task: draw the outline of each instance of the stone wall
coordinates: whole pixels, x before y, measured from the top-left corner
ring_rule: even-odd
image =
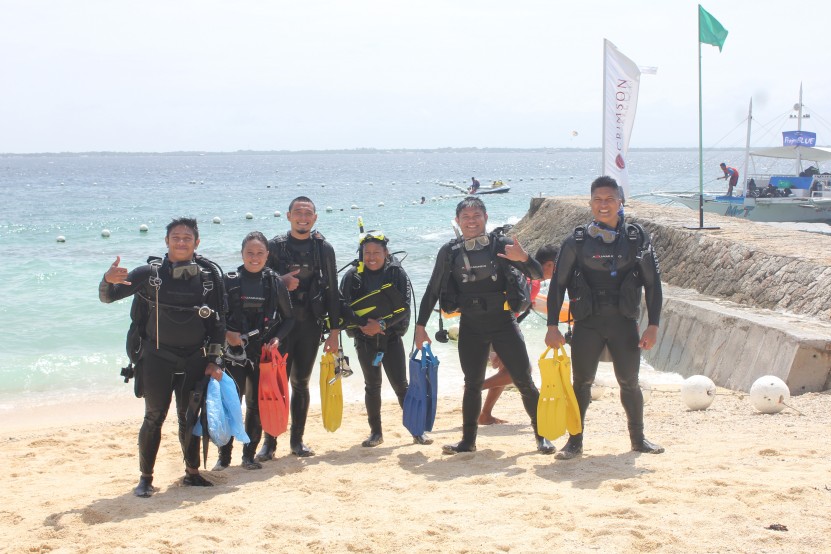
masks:
[[[831,236],[787,230],[728,217],[705,214],[705,226],[719,226],[711,230],[689,230],[685,226],[698,226],[698,212],[682,207],[671,207],[629,200],[626,207],[626,219],[642,224],[650,233],[659,256],[663,282],[744,305],[813,316],[831,321]],[[531,252],[547,242],[560,243],[577,226],[590,220],[588,197],[533,198],[529,212],[516,226],[516,232]]]

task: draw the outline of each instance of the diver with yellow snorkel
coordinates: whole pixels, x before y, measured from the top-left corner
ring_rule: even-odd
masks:
[[[365,400],[371,435],[361,444],[365,447],[375,447],[384,442],[381,422],[381,406],[382,366],[402,408],[408,387],[406,357],[402,338],[409,326],[411,316],[410,301],[412,292],[409,279],[398,259],[391,255],[387,247],[389,239],[382,233],[371,231],[361,235],[359,246],[359,259],[345,274],[341,282],[341,294],[344,300],[342,310],[347,334],[354,338],[355,347],[365,380]],[[415,443],[425,445],[432,444],[433,440],[422,434],[413,438]]]

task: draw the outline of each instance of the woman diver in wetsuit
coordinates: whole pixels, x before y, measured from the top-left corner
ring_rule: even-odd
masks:
[[[241,400],[243,393],[246,399],[245,430],[252,441],[243,447],[242,466],[246,469],[259,469],[263,466],[253,458],[261,438],[262,432],[258,401],[260,372],[259,368],[262,346],[266,344],[275,347],[290,331],[294,323],[289,293],[276,273],[266,266],[268,255],[268,240],[260,231],[253,231],[243,239],[241,252],[244,264],[235,271],[225,275],[228,306],[226,340],[229,347],[226,351],[227,370],[237,384]],[[219,450],[219,458],[213,470],[223,470],[231,464],[233,439]]]
[[[382,366],[401,406],[408,390],[406,356],[402,338],[408,329],[411,316],[410,304],[411,290],[408,277],[398,261],[390,255],[387,247],[388,239],[385,235],[375,232],[369,232],[363,236],[360,242],[360,262],[357,267],[351,267],[342,278],[340,289],[344,302],[342,312],[347,324],[357,326],[354,331],[355,346],[365,381],[365,401],[370,429],[370,435],[361,445],[365,447],[374,447],[383,443],[381,420],[381,408]],[[387,286],[385,304],[390,304],[390,314],[377,314],[379,319],[356,315],[349,305],[354,301],[381,289],[386,285],[392,285],[391,289]],[[415,444],[430,445],[433,441],[425,435],[413,436]]]

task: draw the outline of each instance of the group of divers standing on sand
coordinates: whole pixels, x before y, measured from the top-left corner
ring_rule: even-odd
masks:
[[[191,391],[207,376],[220,380],[227,371],[246,399],[245,430],[251,441],[242,447],[242,467],[256,470],[275,456],[276,438],[263,432],[258,409],[259,361],[263,346],[274,347],[285,357],[290,386],[290,453],[305,458],[315,454],[303,439],[310,401],[309,384],[321,342],[324,352],[338,352],[341,330],[350,326],[365,382],[365,400],[371,435],[361,444],[370,448],[383,442],[381,419],[382,366],[401,406],[407,391],[406,356],[402,338],[409,326],[411,287],[405,271],[388,249],[389,236],[373,231],[361,236],[358,265],[351,267],[338,285],[334,249],[314,227],[317,217],[314,201],[302,196],[291,201],[287,214],[290,230],[269,240],[258,230],[242,239],[242,266],[228,273],[195,252],[200,243],[197,221],[185,217],[172,220],[166,229],[167,254],[128,272],[116,258],[99,284],[99,300],[108,303],[134,295],[127,348],[135,362],[136,394],[145,398],[145,413],[138,440],[141,476],[133,494],[144,498],[154,494],[153,473],[164,421],[174,395],[186,472],[184,486],[212,486],[200,472],[199,440],[191,440],[187,414]],[[550,278],[546,346],[556,349],[567,343],[557,326],[567,290],[574,327],[570,338],[574,389],[582,424],[591,398],[591,388],[604,347],[611,353],[633,451],[658,454],[664,450],[644,437],[642,393],[638,381],[641,349],[651,349],[656,342],[662,296],[657,256],[643,227],[622,220],[622,191],[612,177],[597,177],[590,187],[592,220],[574,230],[559,247],[548,245],[532,258],[517,240],[498,229],[487,233],[487,209],[479,197],[467,196],[456,207],[456,221],[462,235],[442,246],[417,312],[414,341],[419,345],[432,342],[425,328],[438,302],[443,311],[461,313],[457,348],[464,378],[462,440],[442,447],[445,454],[476,451],[478,424],[494,422],[490,410],[503,385],[514,382],[535,432],[537,451],[564,459],[578,458],[583,453],[583,433],[571,434],[560,450],[537,432],[537,407],[540,394],[532,379],[531,364],[516,316],[528,306],[529,281]],[[351,302],[386,285],[397,288],[407,305],[392,318],[374,319],[354,313]],[[230,466],[233,443],[220,448],[216,471]],[[649,326],[640,334],[638,321],[642,290],[645,294]],[[489,357],[501,372],[484,384]],[[434,441],[424,434],[412,436],[415,444],[428,445]],[[483,411],[481,391],[493,384]]]

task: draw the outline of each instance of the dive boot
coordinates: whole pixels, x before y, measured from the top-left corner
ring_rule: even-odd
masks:
[[[476,447],[475,443],[467,443],[463,441],[454,444],[444,445],[442,449],[443,454],[454,455],[452,454],[467,452],[476,452]]]
[[[381,433],[374,433],[373,431],[367,439],[362,442],[362,447],[376,447],[384,442],[383,437]]]
[[[262,447],[253,459],[258,462],[264,462],[273,460],[276,449],[276,438],[265,434]]]
[[[414,444],[425,445],[430,445],[434,443],[433,439],[428,437],[425,433],[421,435],[413,435],[413,440]]]
[[[250,457],[243,456],[241,465],[244,469],[251,470],[258,469],[262,469],[262,464],[256,461]]]
[[[214,484],[204,478],[201,474],[197,473],[187,473],[183,480],[183,486],[210,487]]]
[[[307,446],[304,443],[300,442],[296,443],[290,445],[291,452],[296,456],[301,457],[310,457],[315,455],[314,451],[313,451]]]
[[[574,436],[570,436],[565,446],[555,455],[556,459],[563,460],[567,460],[575,458],[583,454],[582,440],[577,440]]]
[[[666,450],[664,448],[647,440],[644,438],[639,441],[632,441],[632,450],[641,453],[658,454],[662,453]]]
[[[556,447],[549,440],[539,435],[536,439],[536,443],[538,452],[545,454],[552,454],[556,452]]]
[[[133,493],[136,496],[142,498],[146,498],[150,497],[154,493],[158,491],[158,489],[152,485],[153,476],[141,476],[138,485],[134,488]]]

